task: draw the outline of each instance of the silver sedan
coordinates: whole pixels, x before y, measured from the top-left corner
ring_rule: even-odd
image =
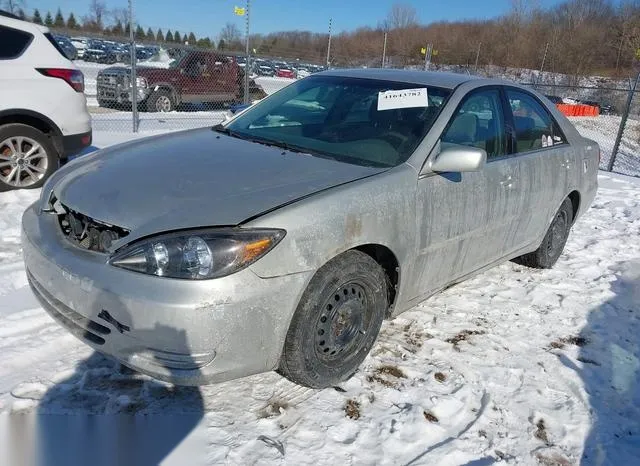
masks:
[[[560,256],[573,223],[588,208],[596,193],[599,149],[595,142],[584,139],[547,99],[518,85],[461,75],[387,70],[327,71],[296,82],[245,111],[223,125],[145,139],[103,150],[69,163],[45,184],[41,197],[23,216],[24,257],[30,285],[46,310],[68,330],[98,350],[145,374],[178,384],[205,384],[275,370],[294,382],[311,387],[327,387],[349,378],[358,368],[373,345],[383,320],[397,315],[449,285],[511,258],[531,267],[550,268]]]

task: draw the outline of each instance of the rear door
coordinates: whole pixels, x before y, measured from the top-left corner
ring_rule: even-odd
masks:
[[[575,175],[575,159],[572,148],[568,143],[558,124],[542,103],[532,94],[522,89],[510,87],[504,87],[510,113],[506,116],[510,121],[511,135],[513,139],[513,151],[517,157],[520,165],[522,191],[518,192],[517,209],[521,214],[514,232],[515,246],[524,247],[541,239],[545,232],[552,217],[568,193],[568,186],[573,181],[568,177]]]
[[[419,239],[414,296],[429,294],[446,285],[505,256],[511,247],[509,235],[515,212],[512,196],[520,176],[517,160],[508,156],[505,134],[504,101],[500,87],[490,87],[473,90],[464,98],[441,136],[441,143],[456,144],[482,148],[487,152],[488,161],[484,168],[478,172],[456,173],[431,173],[417,181],[417,213],[419,229]]]

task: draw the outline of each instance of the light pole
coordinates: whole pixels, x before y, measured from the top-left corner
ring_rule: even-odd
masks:
[[[331,50],[332,30],[332,20],[330,17],[329,22],[329,33],[327,51],[326,64],[328,70],[330,67],[330,54]]]
[[[386,57],[387,41],[388,33],[385,29],[384,36],[383,48],[382,61],[382,68],[385,68]]]

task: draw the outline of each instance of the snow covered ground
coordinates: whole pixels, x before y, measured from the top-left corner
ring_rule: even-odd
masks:
[[[631,465],[640,457],[640,307],[640,179],[601,173],[599,193],[592,207],[575,225],[563,255],[554,270],[532,270],[509,262],[441,293],[384,325],[377,344],[355,377],[337,388],[318,391],[300,388],[272,373],[200,388],[174,387],[125,370],[87,347],[50,319],[30,292],[21,259],[19,216],[38,196],[38,191],[0,193],[0,464],[94,465],[113,464],[292,464],[432,464],[441,465],[540,464],[547,465],[598,464]],[[104,146],[130,138],[130,134],[111,135],[96,131],[95,146]]]

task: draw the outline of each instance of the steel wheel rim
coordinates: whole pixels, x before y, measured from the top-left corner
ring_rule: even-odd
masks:
[[[325,363],[334,363],[340,358],[355,354],[354,349],[361,347],[365,339],[366,332],[372,320],[368,305],[369,301],[363,284],[359,281],[350,281],[336,289],[322,306],[314,331],[314,346],[317,357]]]
[[[23,136],[12,136],[0,142],[0,181],[12,187],[23,188],[31,186],[42,180],[45,175],[48,168],[48,158],[45,150],[40,143],[31,138]]]
[[[564,242],[567,226],[568,221],[566,211],[559,211],[551,227],[550,238],[548,249],[550,255],[555,255],[562,246]]]
[[[171,102],[169,98],[169,97],[162,95],[157,98],[156,103],[156,110],[160,112],[169,112],[171,109]]]

